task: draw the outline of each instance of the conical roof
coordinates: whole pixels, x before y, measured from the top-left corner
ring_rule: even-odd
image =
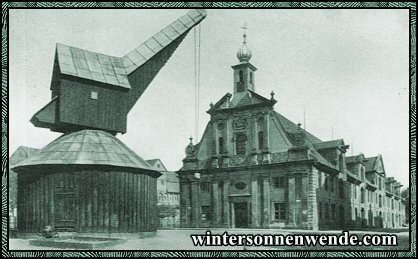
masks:
[[[118,139],[109,133],[99,130],[83,130],[66,134],[57,138],[38,152],[22,162],[12,167],[12,169],[18,171],[28,169],[35,166],[52,166],[63,165],[68,166],[72,165],[95,166],[99,165],[103,166],[118,167],[126,169],[133,169],[150,172],[157,176],[161,175],[151,165],[139,156]]]

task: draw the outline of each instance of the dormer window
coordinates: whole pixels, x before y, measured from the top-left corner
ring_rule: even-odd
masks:
[[[360,176],[362,181],[366,180],[365,179],[365,171],[364,167],[361,167],[360,172],[361,170],[361,175]]]

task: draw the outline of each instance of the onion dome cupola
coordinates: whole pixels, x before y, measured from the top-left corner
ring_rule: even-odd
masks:
[[[245,23],[243,27],[242,28],[244,29],[243,40],[244,38],[243,45],[239,50],[238,49],[237,56],[238,60],[242,63],[247,62],[251,59],[252,55],[252,54],[251,50],[247,47],[246,43],[246,39],[247,35],[246,34],[247,26]]]
[[[243,95],[240,93],[245,93],[249,90],[255,92],[255,83],[254,74],[257,69],[249,62],[252,56],[252,52],[247,46],[247,37],[246,30],[248,29],[246,23],[243,27],[244,31],[243,38],[243,44],[241,48],[237,51],[237,57],[240,63],[231,67],[234,71],[234,96],[238,96]]]
[[[195,147],[193,144],[193,138],[191,137],[189,138],[190,142],[185,149],[186,156],[187,158],[195,156],[196,152]]]

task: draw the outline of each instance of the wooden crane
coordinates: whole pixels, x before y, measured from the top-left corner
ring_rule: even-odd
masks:
[[[67,133],[87,129],[97,129],[106,131],[113,134],[126,132],[127,115],[160,70],[169,59],[176,49],[192,28],[199,24],[206,16],[206,10],[197,9],[189,11],[123,57],[115,57],[89,51],[57,43],[51,84],[52,100],[32,117],[31,122],[37,127],[48,128],[53,131]]]

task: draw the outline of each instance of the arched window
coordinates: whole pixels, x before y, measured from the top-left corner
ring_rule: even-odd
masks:
[[[253,84],[253,72],[250,72],[250,83]]]
[[[366,180],[365,179],[365,168],[362,166],[360,170],[360,174],[361,172],[360,176],[362,181]]]
[[[340,178],[339,183],[339,194],[340,198],[343,198],[344,196],[344,184],[342,180]]]
[[[236,154],[239,155],[244,155],[246,152],[246,144],[247,138],[245,134],[241,133],[238,133],[236,137]]]
[[[223,137],[219,137],[218,141],[219,145],[219,153],[222,154],[224,153],[224,141]]]
[[[382,197],[383,196],[379,195],[379,207],[382,207]]]
[[[240,70],[239,73],[239,82],[244,82],[244,75],[242,70]]]
[[[363,187],[361,189],[361,203],[365,203],[365,191]]]
[[[259,150],[263,150],[264,148],[264,132],[262,131],[261,130],[258,134],[258,140]]]
[[[324,189],[327,191],[328,191],[328,186],[329,176],[325,175]]]
[[[318,171],[318,188],[321,188],[322,186],[322,175],[321,171]]]
[[[355,185],[353,185],[353,188],[354,198],[357,199],[357,186]]]

